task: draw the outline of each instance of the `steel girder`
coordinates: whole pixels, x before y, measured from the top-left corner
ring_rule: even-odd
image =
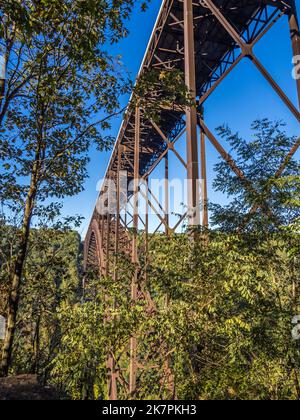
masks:
[[[169,154],[174,153],[178,160],[187,170],[187,179],[191,181],[189,192],[189,206],[197,207],[201,198],[204,208],[202,223],[203,227],[208,227],[206,172],[206,137],[217,150],[237,176],[243,180],[244,187],[255,193],[253,186],[205,123],[202,108],[208,98],[237,66],[243,59],[249,59],[268,82],[297,120],[300,120],[299,107],[294,105],[254,54],[253,48],[282,17],[287,16],[290,27],[293,55],[300,55],[299,28],[294,0],[279,1],[245,0],[164,0],[142,64],[139,76],[147,69],[156,68],[168,71],[178,69],[184,72],[186,83],[193,95],[198,106],[181,110],[176,108],[160,110],[160,120],[159,124],[145,118],[142,109],[136,108],[134,112],[128,111],[123,121],[105,178],[114,180],[118,186],[118,175],[122,170],[128,173],[128,181],[139,179],[147,184],[146,193],[135,183],[134,192],[141,195],[147,202],[147,209],[152,208],[157,214],[160,223],[157,230],[164,225],[166,235],[174,232],[188,214],[183,214],[175,225],[171,228],[168,213],[168,198]],[[121,205],[115,215],[99,215],[95,209],[85,242],[85,267],[96,267],[102,275],[110,275],[118,282],[118,276],[116,269],[116,254],[125,253],[137,267],[139,263],[138,234],[139,220],[143,222],[145,233],[145,245],[142,250],[146,255],[150,239],[148,233],[149,221],[147,213],[144,221],[136,212],[138,203],[133,202],[132,214],[126,206],[125,216],[121,215]],[[128,391],[133,397],[138,389],[138,343],[136,337],[132,337],[130,345],[130,367],[127,378],[120,379],[121,370],[112,354],[108,354],[108,394],[111,399],[118,399],[118,385],[128,387]],[[150,190],[147,183],[150,175],[163,160],[165,161],[165,209]],[[200,129],[201,176],[204,181],[202,197],[198,197],[195,182],[199,176],[198,170],[199,166],[197,125]],[[175,150],[176,142],[186,133],[187,153],[187,161]],[[300,137],[274,176],[280,177],[288,162],[300,147]],[[134,274],[131,287],[131,300],[136,301],[139,291],[138,269]],[[254,204],[245,223],[246,225],[253,214],[258,210],[259,206]],[[120,188],[117,188],[117,202],[122,202]],[[300,106],[300,80],[297,80],[298,97]],[[198,225],[200,221],[196,213],[192,223]],[[154,305],[148,294],[149,306]],[[104,194],[106,190],[102,188],[100,195]],[[124,201],[129,201],[131,194]]]

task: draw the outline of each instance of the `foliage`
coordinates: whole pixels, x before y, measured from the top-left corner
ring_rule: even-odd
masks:
[[[80,295],[80,239],[77,233],[55,229],[41,229],[32,231],[29,244],[28,256],[24,270],[24,274],[22,282],[22,297],[20,303],[17,324],[17,338],[14,345],[13,366],[12,373],[36,373],[46,381],[50,362],[56,353],[60,338],[60,328],[57,311],[64,302],[71,304],[77,302]],[[16,234],[15,229],[9,228],[1,229],[2,238],[9,238],[8,233]],[[5,267],[1,267],[0,272],[5,279]],[[12,260],[8,258],[7,263]]]
[[[14,251],[14,245],[13,236],[15,232],[13,228],[5,226],[4,220],[0,219],[0,230],[1,234],[0,241],[0,315],[5,316],[6,312],[7,300],[9,288],[9,274],[11,266],[12,259],[12,255]]]
[[[106,336],[103,330],[103,313],[98,301],[74,305],[63,304],[59,311],[59,317],[62,327],[61,335],[62,335],[59,351],[53,362],[54,366],[51,372],[52,379],[52,383],[65,394],[76,400],[85,399],[96,399],[104,397],[107,373],[105,364],[107,356],[106,351]]]
[[[57,386],[65,396],[74,399],[104,399],[108,397],[106,388],[108,356],[117,362],[119,377],[119,397],[123,399],[300,399],[299,368],[300,346],[291,336],[291,319],[300,313],[299,254],[299,163],[294,159],[285,159],[296,140],[286,134],[281,123],[265,120],[253,122],[253,140],[245,141],[227,127],[218,128],[219,134],[231,145],[233,157],[244,175],[241,180],[223,161],[216,166],[217,176],[214,186],[232,200],[227,207],[211,206],[213,222],[221,231],[200,232],[192,242],[188,235],[152,236],[148,256],[141,245],[138,265],[132,264],[127,255],[115,255],[110,263],[111,269],[105,277],[96,270],[85,273],[85,291],[81,294],[80,243],[79,236],[68,229],[71,219],[65,225],[56,222],[61,209],[60,199],[81,192],[87,173],[88,151],[93,144],[103,151],[111,146],[113,140],[102,133],[109,127],[109,119],[120,112],[119,99],[131,87],[120,68],[120,61],[106,54],[105,45],[119,41],[127,32],[124,22],[130,15],[134,2],[121,0],[110,2],[100,0],[24,1],[8,0],[1,3],[0,20],[1,54],[5,57],[6,77],[5,94],[0,103],[0,158],[2,162],[0,200],[11,216],[1,219],[0,278],[0,314],[8,313],[11,336],[6,340],[3,360],[12,373],[33,372]],[[131,105],[142,107],[146,116],[155,120],[161,116],[157,109],[182,108],[191,101],[180,72],[150,71],[144,73],[136,84]],[[138,339],[139,369],[136,393],[130,395],[128,389],[128,345],[133,335]],[[135,272],[138,280],[138,300],[130,300],[131,281]]]
[[[193,250],[187,242],[184,248],[181,240],[172,239],[170,268],[160,260],[156,267],[152,281],[159,278],[159,287],[165,287],[165,275],[175,270],[172,261],[180,258],[183,263],[175,272],[180,273],[179,285],[175,279],[172,285],[171,299],[174,315],[173,330],[177,332],[173,337],[177,357],[181,357],[182,363],[179,368],[181,375],[177,392],[179,398],[222,399],[299,399],[294,381],[295,374],[299,379],[299,347],[291,338],[291,320],[299,311],[299,284],[297,273],[299,272],[299,238],[292,236],[264,237],[255,235],[243,236],[228,236],[217,234],[212,235]],[[161,245],[160,255],[169,255],[169,244]],[[185,264],[182,255],[187,256]],[[190,378],[195,382],[191,387]]]
[[[281,122],[273,122],[266,119],[255,121],[252,125],[253,136],[248,142],[237,133],[233,133],[228,127],[224,126],[218,129],[219,134],[232,148],[231,153],[238,167],[242,169],[244,178],[242,179],[232,172],[228,164],[222,161],[216,165],[217,176],[214,182],[215,189],[227,195],[231,200],[227,206],[211,205],[213,213],[212,222],[223,230],[232,232],[240,228],[247,231],[277,230],[292,223],[299,215],[299,163],[294,157],[286,159],[296,142],[296,137],[288,136],[284,129],[285,124]]]
[[[109,118],[122,112],[119,101],[123,94],[127,93],[130,85],[120,68],[120,60],[108,55],[104,46],[117,41],[126,35],[125,23],[135,3],[130,0],[108,2],[100,0],[82,1],[23,1],[10,0],[1,5],[0,14],[1,55],[4,59],[6,76],[4,96],[0,101],[0,158],[1,166],[0,199],[7,212],[22,215],[15,226],[19,229],[15,239],[15,250],[8,275],[9,285],[6,334],[1,359],[1,375],[7,376],[10,366],[19,304],[32,225],[47,222],[51,224],[59,217],[61,208],[60,199],[81,192],[87,175],[88,152],[92,146],[97,146],[100,151],[112,146],[112,138],[102,133],[109,127]]]
[[[130,280],[134,267],[124,256],[120,264],[118,282],[109,277],[97,277],[90,290],[99,290],[96,299],[88,299],[81,305],[62,307],[59,320],[64,327],[63,343],[54,362],[53,381],[72,398],[107,398],[106,381],[106,361],[109,354],[113,354],[122,375],[119,385],[119,399],[224,399],[228,400],[262,399],[271,400],[300,398],[299,389],[299,342],[292,340],[292,318],[300,312],[299,289],[300,248],[299,237],[291,233],[265,236],[252,234],[246,235],[230,235],[211,232],[192,243],[186,235],[173,235],[167,238],[160,235],[152,236],[147,273],[139,271],[139,290],[137,303],[129,302]],[[128,379],[128,342],[132,335],[137,336],[139,360],[143,368],[139,370],[137,390],[133,396],[129,395],[126,383]]]
[[[237,155],[241,169],[261,195],[253,194],[222,164],[217,165],[216,185],[233,197],[233,203],[224,210],[219,207],[213,215],[214,220],[223,215],[221,230],[198,232],[191,241],[188,234],[152,235],[148,255],[144,255],[143,236],[139,236],[140,252],[138,265],[133,265],[126,255],[115,255],[111,262],[111,275],[104,277],[97,272],[88,273],[86,279],[88,285],[86,301],[80,309],[74,307],[74,316],[80,311],[79,320],[87,332],[96,328],[92,317],[83,315],[93,310],[102,319],[101,328],[87,338],[68,330],[63,351],[54,362],[54,371],[59,372],[62,388],[74,398],[85,398],[87,394],[80,389],[85,373],[90,372],[86,360],[95,361],[89,380],[90,389],[97,389],[97,393],[89,393],[89,398],[107,398],[105,379],[105,355],[113,355],[117,363],[117,368],[122,375],[118,384],[119,398],[156,399],[295,400],[300,398],[300,343],[292,338],[292,318],[300,313],[299,275],[300,261],[299,223],[297,217],[299,180],[296,161],[286,162],[285,157],[293,141],[282,132],[282,126],[265,121],[255,123],[255,136],[261,140],[248,146],[234,135],[231,140],[239,151]],[[281,220],[280,230],[274,228],[273,219],[262,211],[250,221],[249,233],[235,232],[239,224],[233,225],[227,210],[238,206],[241,221],[253,203],[262,203],[261,196]],[[132,336],[137,337],[139,368],[136,393],[130,395],[128,389],[128,357],[129,341]],[[138,278],[138,299],[134,302],[130,300],[131,279],[136,271]],[[269,168],[258,161],[254,166],[253,148],[265,159],[267,155],[271,160]],[[279,177],[273,175],[282,162],[289,163]],[[75,349],[82,346],[86,352],[74,359]],[[72,312],[69,308],[64,316],[68,319]],[[118,282],[113,276],[116,267],[118,272]],[[99,345],[96,359],[93,351]],[[269,135],[270,141],[263,145]]]
[[[139,77],[135,86],[134,86],[132,98],[130,106],[130,110],[133,110],[137,105],[141,107],[146,118],[151,119],[158,122],[162,116],[164,110],[177,109],[175,110],[184,112],[185,106],[197,106],[193,104],[192,97],[186,86],[183,72],[175,69],[170,70],[152,69],[144,69],[142,73]]]
[[[123,283],[111,284],[111,278],[102,277],[99,281],[99,276],[93,270],[85,276],[85,289],[84,298],[80,303],[73,305],[62,305],[59,311],[59,316],[61,328],[61,342],[57,355],[52,363],[51,382],[61,389],[62,393],[74,399],[99,399],[107,398],[107,390],[106,386],[107,380],[107,358],[111,353],[118,361],[126,356],[128,343],[131,332],[135,330],[141,309],[140,305],[132,306],[128,297],[128,291]],[[114,307],[114,301],[118,301],[120,305]]]

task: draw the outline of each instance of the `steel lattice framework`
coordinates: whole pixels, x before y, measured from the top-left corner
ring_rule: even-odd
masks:
[[[202,110],[206,101],[224,80],[242,60],[250,60],[275,91],[296,119],[300,121],[300,79],[296,81],[299,105],[295,106],[255,55],[253,48],[280,19],[287,18],[290,28],[293,56],[300,55],[300,45],[299,28],[294,0],[277,1],[273,0],[164,0],[141,67],[140,75],[147,69],[157,68],[168,71],[178,69],[184,72],[186,85],[193,94],[197,107],[187,107],[185,111],[175,108],[161,110],[159,124],[148,120],[139,107],[127,113],[123,121],[106,174],[106,179],[113,179],[117,186],[117,209],[115,215],[100,215],[95,209],[85,241],[85,267],[97,267],[103,275],[112,275],[118,281],[118,274],[113,267],[115,254],[126,253],[136,265],[139,260],[138,221],[142,221],[145,232],[145,244],[142,250],[147,252],[149,237],[149,220],[148,213],[143,221],[138,213],[136,199],[131,210],[126,205],[125,216],[121,215],[122,205],[119,176],[120,171],[127,171],[128,180],[134,180],[134,194],[141,194],[146,201],[148,207],[156,211],[160,224],[157,229],[164,226],[166,234],[173,233],[188,214],[183,214],[175,225],[171,228],[169,221],[167,184],[165,194],[165,209],[149,188],[144,193],[139,186],[139,180],[147,183],[149,177],[161,162],[165,161],[165,174],[167,180],[169,175],[169,154],[173,152],[187,172],[187,178],[191,185],[188,196],[188,206],[194,208],[198,206],[201,199],[204,204],[202,220],[197,216],[190,224],[208,227],[206,159],[206,140],[210,141],[237,176],[244,180],[245,188],[253,188],[242,172],[205,123]],[[136,338],[132,338],[130,345],[130,370],[126,384],[132,396],[137,388],[138,356],[138,344]],[[120,380],[120,370],[112,354],[108,356],[109,395],[111,399],[117,399]],[[300,147],[300,137],[274,176],[280,177],[286,165]],[[184,134],[186,138],[187,156],[186,161],[175,148],[176,143]],[[138,298],[139,292],[137,273],[132,278],[131,297],[133,301]],[[200,177],[204,182],[202,197],[198,197],[197,181]],[[250,214],[256,212],[258,205],[253,205]],[[201,133],[199,142],[198,129]],[[104,187],[100,194],[105,192]]]

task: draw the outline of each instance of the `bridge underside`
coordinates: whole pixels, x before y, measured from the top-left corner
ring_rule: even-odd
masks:
[[[148,178],[161,162],[165,161],[165,174],[168,179],[168,158],[170,153],[174,153],[180,163],[185,167],[190,185],[187,204],[189,209],[197,209],[201,205],[203,210],[201,214],[194,211],[189,224],[208,227],[205,144],[208,139],[239,178],[245,176],[205,123],[202,110],[207,100],[225,79],[242,60],[249,59],[284,103],[296,120],[300,120],[299,106],[300,100],[300,80],[296,81],[299,103],[295,106],[254,54],[253,48],[280,19],[287,18],[290,29],[293,55],[300,55],[299,28],[294,1],[230,0],[164,0],[143,61],[139,76],[149,69],[156,69],[164,71],[180,70],[185,76],[185,82],[191,93],[196,105],[182,109],[176,106],[159,110],[159,124],[148,119],[139,107],[132,111],[128,111],[123,121],[114,149],[106,175],[106,179],[113,180],[117,186],[117,202],[115,214],[101,214],[95,209],[85,242],[85,267],[96,267],[102,275],[113,275],[117,281],[117,275],[113,267],[115,260],[114,255],[125,253],[135,265],[139,263],[138,235],[139,217],[137,210],[137,200],[128,205],[131,196],[143,195],[148,207],[156,211],[160,224],[158,229],[163,226],[167,235],[175,231],[181,222],[187,218],[187,212],[181,216],[175,226],[170,226],[168,208],[163,208],[153,193],[146,188],[146,192],[139,189],[139,183],[133,180],[140,179],[147,183]],[[128,375],[129,391],[134,395],[137,385],[137,359],[138,344],[133,337],[130,346],[130,371]],[[112,355],[109,355],[108,365],[109,373],[109,395],[112,400],[118,397],[118,368]],[[126,214],[122,217],[121,212],[125,205],[121,193],[119,177],[120,171],[126,171],[129,183],[132,179],[135,187],[126,198]],[[186,138],[187,157],[186,161],[175,148],[176,143],[184,134]],[[294,147],[275,175],[279,176],[284,172],[284,167],[300,146],[299,138]],[[139,284],[136,272],[132,281],[131,299],[136,300]],[[145,232],[145,245],[142,251],[147,252],[148,230],[149,221],[147,215],[142,222]],[[204,186],[200,197],[196,184],[199,178],[203,179]],[[103,186],[100,197],[106,193],[106,186]],[[250,212],[254,212],[259,209],[255,205]],[[165,203],[168,203],[167,185]]]

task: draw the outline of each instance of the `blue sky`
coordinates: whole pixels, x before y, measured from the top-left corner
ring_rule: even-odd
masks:
[[[288,132],[294,135],[299,134],[299,127],[298,123],[251,62],[246,60],[237,67],[223,84],[221,84],[205,105],[205,116],[207,126],[213,131],[225,122],[232,128],[247,138],[251,135],[249,128],[254,119],[267,117],[274,119],[281,119],[288,124]],[[287,20],[284,16],[255,48],[256,55],[287,94],[293,102],[297,105],[295,82],[292,77],[292,53]],[[125,67],[134,79],[138,71],[161,4],[161,0],[152,0],[150,8],[142,14],[137,6],[131,21],[128,24],[130,35],[108,52],[121,56]],[[64,201],[64,213],[69,215],[80,214],[86,218],[79,232],[84,236],[92,214],[98,194],[96,187],[99,180],[103,178],[110,158],[110,153],[102,153],[92,150],[90,154],[90,163],[88,168],[89,178],[86,182],[84,191],[76,197],[68,198]],[[218,160],[218,156],[213,148],[207,143],[209,190],[210,200],[214,202],[225,202],[226,198],[212,190],[212,182],[214,178],[213,167]],[[183,167],[171,157],[170,162],[170,176],[185,176]],[[121,117],[112,120],[111,134],[116,136],[121,123]],[[178,150],[184,155],[186,150],[183,138],[178,145]],[[297,6],[300,11],[300,0],[296,0]]]

